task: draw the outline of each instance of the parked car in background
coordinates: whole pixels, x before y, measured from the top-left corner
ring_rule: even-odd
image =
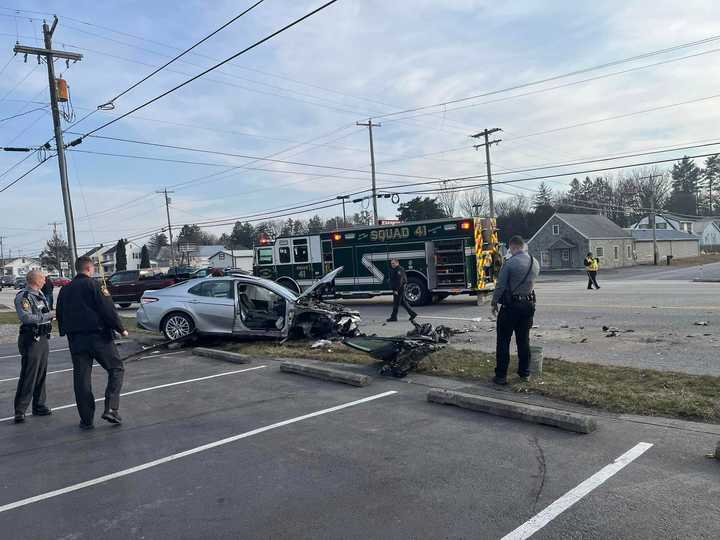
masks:
[[[189,266],[178,266],[174,267],[170,267],[167,272],[163,273],[166,277],[175,279],[178,283],[179,282],[190,279],[191,274],[196,271],[196,268]]]
[[[177,283],[177,279],[163,274],[155,273],[151,270],[132,270],[130,271],[122,271],[116,272],[106,279],[107,288],[114,302],[124,308],[128,307],[134,302],[139,302],[143,294],[147,290],[155,290],[164,288]]]
[[[27,281],[25,277],[18,277],[14,279],[14,281],[13,285],[15,289],[22,289],[26,287],[27,283]]]
[[[51,278],[52,282],[55,287],[61,287],[70,284],[71,280],[71,279],[64,277],[57,277],[55,278]]]
[[[0,276],[0,289],[3,287],[11,287],[14,285],[16,278],[10,275],[3,275],[5,276]]]
[[[313,338],[334,335],[353,336],[357,334],[359,317],[357,312],[340,305],[322,302],[318,296],[322,289],[332,283],[336,275],[343,270],[341,266],[319,280],[299,296],[288,289],[272,281],[249,275],[239,275],[191,280],[160,290],[146,291],[141,298],[141,305],[136,315],[139,326],[147,330],[164,333],[168,339],[177,339],[193,332],[200,334],[248,337],[268,337],[272,338],[301,337]]]

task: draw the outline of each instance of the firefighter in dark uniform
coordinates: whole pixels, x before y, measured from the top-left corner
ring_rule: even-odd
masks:
[[[397,321],[398,310],[400,305],[408,312],[411,322],[418,316],[407,303],[405,296],[405,288],[407,284],[407,277],[405,271],[397,259],[392,259],[390,265],[390,272],[389,281],[393,294],[393,310],[391,315],[386,322],[392,322]]]
[[[35,417],[49,415],[53,412],[46,404],[46,391],[45,386],[49,348],[49,339],[51,331],[51,322],[56,314],[49,309],[45,296],[41,291],[45,278],[40,270],[32,270],[26,276],[27,285],[15,297],[14,305],[21,324],[18,346],[21,357],[21,370],[14,402],[14,422],[19,423],[24,422],[26,409],[32,400],[32,412]]]
[[[497,317],[496,367],[493,382],[500,385],[506,385],[510,356],[510,344],[513,334],[515,334],[519,360],[518,373],[521,380],[529,380],[530,353],[529,348],[529,336],[535,311],[535,303],[534,282],[539,274],[539,264],[534,258],[524,251],[524,240],[519,236],[514,236],[509,240],[508,247],[511,255],[503,265],[498,276],[492,300],[492,311]],[[498,314],[498,305],[502,306]]]
[[[105,404],[102,418],[113,424],[120,424],[122,421],[118,411],[120,394],[124,375],[124,368],[113,340],[113,330],[124,336],[128,335],[122,324],[106,286],[93,279],[94,271],[94,262],[88,257],[78,257],[75,266],[77,274],[70,284],[61,288],[57,301],[57,317],[60,335],[67,335],[73,364],[75,397],[81,421],[80,428],[86,430],[92,429],[94,425],[95,402],[91,385],[91,372],[94,359],[107,371],[108,380],[105,392]]]

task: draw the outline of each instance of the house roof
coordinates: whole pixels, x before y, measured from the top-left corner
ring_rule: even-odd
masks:
[[[629,233],[604,216],[596,214],[573,214],[557,213],[556,216],[578,231],[582,235],[589,239],[614,238],[626,238],[630,237]]]
[[[224,245],[206,245],[202,246],[197,246],[197,248],[192,254],[197,257],[203,257],[208,258],[219,252],[226,252]]]
[[[102,246],[104,245],[100,245],[95,247],[83,254],[83,256],[85,256],[89,257],[95,254],[104,247]]]
[[[656,240],[661,241],[692,241],[699,242],[699,238],[697,236],[673,229],[656,229]],[[636,241],[652,241],[652,229],[630,229],[628,230]]]
[[[572,243],[562,238],[558,238],[554,243],[550,245],[547,249],[553,250],[554,249],[570,249],[576,247],[575,244]]]

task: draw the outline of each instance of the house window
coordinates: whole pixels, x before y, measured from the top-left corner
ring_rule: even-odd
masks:
[[[680,226],[681,230],[687,233],[692,234],[693,232],[693,222],[684,221],[680,222]]]
[[[602,247],[596,247],[596,255],[599,259],[600,258],[604,257],[604,248]]]
[[[632,249],[630,245],[626,245],[626,257],[627,259],[631,259],[632,257]]]
[[[225,255],[224,253],[220,253],[218,257],[220,261],[225,259]]]
[[[550,255],[549,251],[541,251],[540,255],[541,259],[541,266],[545,266],[545,267],[550,265]]]
[[[620,250],[619,246],[613,246],[613,250],[614,260],[619,260],[619,256]]]
[[[569,250],[567,249],[563,249],[561,252],[562,261],[566,262],[569,261]]]
[[[560,234],[560,228],[559,224],[553,224],[552,227],[552,234],[557,236],[558,235]]]

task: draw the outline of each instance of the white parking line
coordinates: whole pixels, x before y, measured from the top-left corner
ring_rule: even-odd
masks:
[[[482,317],[468,318],[454,317],[432,316],[427,316],[419,314],[418,317],[420,319],[426,319],[449,320],[465,321],[474,322],[482,322]]]
[[[395,394],[398,391],[389,391],[374,395],[364,398],[272,424],[193,448],[120,471],[79,483],[0,506],[0,513],[72,492],[142,471],[195,454],[235,442],[239,440],[312,418],[341,410]]]
[[[180,354],[181,354],[185,351],[179,351],[157,355],[155,354],[144,356],[137,359],[140,360],[151,358],[158,358]],[[73,370],[73,368],[64,369],[47,372],[46,375],[68,372]],[[0,379],[0,383],[5,382],[15,381],[19,379],[19,377],[12,377],[14,378]],[[96,362],[92,367],[101,367]]]
[[[1,356],[0,355],[0,360],[3,359],[15,358],[19,358],[22,356],[18,354],[17,355]],[[70,349],[68,348],[64,348],[62,349],[50,350],[49,353],[60,352],[67,351]]]
[[[502,540],[524,540],[530,537],[549,523],[563,512],[572,506],[647,451],[654,444],[641,442],[616,459],[612,464],[608,465],[574,488],[518,528],[502,538]]]
[[[259,366],[215,374],[211,375],[187,380],[173,382],[123,393],[120,394],[121,397],[151,391],[189,383],[202,381],[225,376],[240,373],[261,369],[267,367],[266,365]],[[69,404],[55,407],[51,407],[53,411],[77,407],[75,403]],[[3,422],[13,420],[15,416],[9,416],[11,417],[0,418],[0,422]],[[95,400],[96,403],[104,400],[104,397]]]

